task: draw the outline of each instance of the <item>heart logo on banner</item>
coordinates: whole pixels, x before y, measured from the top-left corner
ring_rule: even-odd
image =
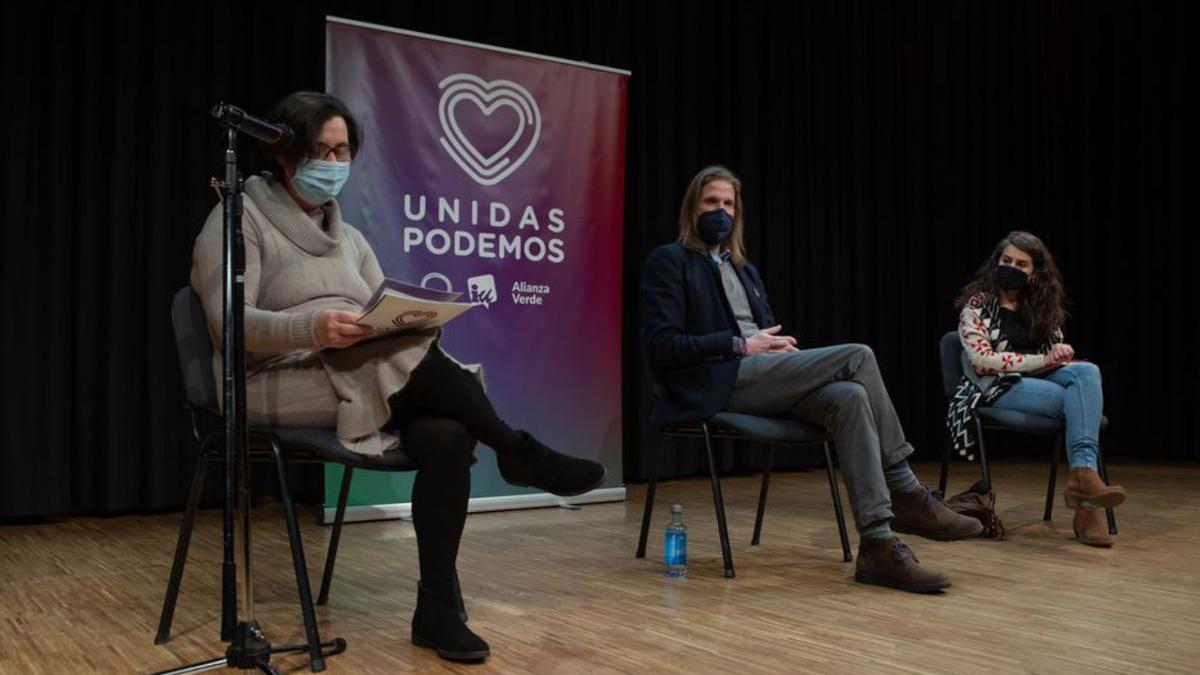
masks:
[[[442,92],[439,104],[439,118],[444,135],[439,139],[443,148],[468,175],[479,184],[488,186],[497,184],[522,165],[532,152],[540,136],[541,118],[537,103],[526,89],[512,81],[496,80],[489,82],[471,74],[459,73],[446,78],[438,85]],[[473,106],[487,118],[503,107],[516,112],[514,128],[505,131],[507,138],[497,151],[485,157],[477,145],[464,132],[456,116],[456,112],[462,104]]]

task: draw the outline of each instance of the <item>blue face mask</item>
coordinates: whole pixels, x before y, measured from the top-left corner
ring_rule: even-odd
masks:
[[[697,233],[701,240],[712,247],[724,242],[732,232],[734,220],[724,208],[717,209],[699,214],[697,222]]]
[[[339,193],[348,179],[350,170],[350,162],[338,162],[313,159],[309,159],[298,167],[292,178],[293,187],[298,195],[305,200],[313,204],[323,204],[335,198]]]

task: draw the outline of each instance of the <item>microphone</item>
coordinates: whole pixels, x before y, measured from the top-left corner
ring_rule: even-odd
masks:
[[[274,123],[252,116],[236,106],[222,102],[217,104],[212,110],[212,116],[220,123],[239,132],[244,133],[268,145],[285,145],[294,138],[294,132],[288,125],[280,123]]]

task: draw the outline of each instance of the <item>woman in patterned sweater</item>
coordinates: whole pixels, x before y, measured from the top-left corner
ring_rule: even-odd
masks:
[[[1071,471],[1064,494],[1067,505],[1075,508],[1073,528],[1078,541],[1093,546],[1112,546],[1112,540],[1100,511],[1121,504],[1126,497],[1122,487],[1106,485],[1097,472],[1098,441],[1103,404],[1100,370],[1094,363],[1074,360],[1074,349],[1064,341],[1062,329],[1066,317],[1064,283],[1051,253],[1036,235],[1016,230],[1002,239],[957,298],[960,311],[959,333],[964,349],[964,378],[946,419],[956,446],[961,450],[974,443],[968,422],[972,408],[983,405],[1035,414],[1065,422],[1066,443]]]

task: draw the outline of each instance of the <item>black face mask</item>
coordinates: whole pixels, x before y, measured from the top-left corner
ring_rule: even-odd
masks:
[[[1016,291],[1025,288],[1029,283],[1030,279],[1028,274],[1018,268],[1008,265],[999,265],[995,272],[997,282],[1001,289],[1008,291]]]
[[[732,232],[733,224],[733,219],[723,207],[699,214],[697,221],[697,234],[705,243],[711,246],[719,245],[725,241]]]

